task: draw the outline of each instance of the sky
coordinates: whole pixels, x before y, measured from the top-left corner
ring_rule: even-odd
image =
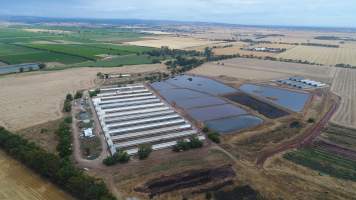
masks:
[[[12,15],[31,16],[72,18],[76,17],[85,18],[138,19],[168,20],[181,21],[218,22],[235,24],[256,25],[282,25],[305,26],[346,27],[356,27],[356,0],[0,0],[0,15]]]

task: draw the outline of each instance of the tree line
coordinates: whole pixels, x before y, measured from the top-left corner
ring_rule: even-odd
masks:
[[[34,143],[27,140],[18,135],[12,133],[6,130],[2,127],[0,127],[0,147],[8,154],[21,162],[29,168],[54,183],[67,192],[71,194],[78,199],[83,200],[114,200],[116,199],[109,191],[105,184],[102,180],[87,175],[81,170],[76,168],[69,158],[61,158],[55,154],[49,153]]]

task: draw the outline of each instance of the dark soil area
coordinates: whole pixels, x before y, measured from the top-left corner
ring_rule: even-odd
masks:
[[[235,187],[233,190],[229,191],[218,191],[214,193],[214,196],[216,200],[261,200],[263,199],[257,191],[253,190],[250,186],[246,185],[247,186]]]
[[[274,119],[288,115],[289,113],[285,111],[267,103],[254,98],[246,94],[242,93],[235,93],[235,94],[227,96],[226,97],[230,100],[238,103],[242,105],[247,106],[256,111],[269,118]]]
[[[217,182],[225,180],[231,178],[235,177],[235,173],[231,167],[231,165],[226,165],[221,167],[215,168],[196,170],[192,170],[173,175],[169,176],[165,176],[154,179],[147,182],[141,187],[134,189],[139,192],[147,193],[150,198],[157,195],[168,192],[181,189],[194,187],[206,184],[213,182]]]

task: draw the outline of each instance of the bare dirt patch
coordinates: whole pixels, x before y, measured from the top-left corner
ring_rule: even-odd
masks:
[[[155,179],[147,181],[144,185],[136,188],[135,190],[138,192],[148,193],[150,198],[154,196],[172,191],[177,190],[203,185],[211,183],[217,183],[224,180],[234,178],[235,174],[234,170],[229,166],[220,166],[222,167],[187,171],[172,175],[159,177]]]
[[[31,127],[18,131],[17,134],[22,136],[28,140],[33,142],[37,144],[48,151],[52,153],[56,153],[56,147],[58,143],[58,139],[56,133],[60,123],[61,123],[63,119],[59,119],[57,120],[51,121]]]
[[[99,72],[106,73],[140,73],[159,70],[164,71],[166,66],[158,64],[156,65],[146,65],[128,66],[116,68],[79,68],[60,71],[42,72],[37,72],[4,76],[0,77],[0,105],[1,103],[0,111],[1,115],[0,124],[12,131],[20,130],[25,128],[44,123],[48,121],[59,119],[63,116],[61,111],[64,98],[67,93],[73,93],[78,90],[87,89],[94,87],[100,82],[95,75]]]

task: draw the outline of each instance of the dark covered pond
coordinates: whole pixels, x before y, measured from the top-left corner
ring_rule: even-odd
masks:
[[[271,86],[265,86],[250,84],[245,84],[240,87],[240,90],[249,94],[260,97],[266,100],[275,104],[296,112],[298,112],[302,111],[306,103],[310,96],[310,94],[306,93],[299,92],[287,90],[287,89],[276,88]]]
[[[228,95],[227,98],[242,105],[249,107],[254,110],[269,118],[273,119],[285,116],[289,114],[289,113],[283,110],[272,105],[254,98],[244,93],[240,92],[241,93],[237,93],[230,95]]]

